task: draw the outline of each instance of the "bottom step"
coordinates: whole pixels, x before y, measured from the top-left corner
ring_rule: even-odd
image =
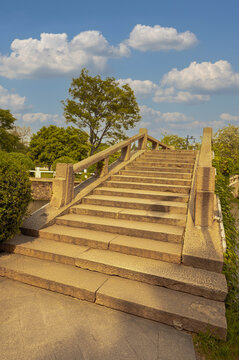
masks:
[[[178,328],[194,332],[205,331],[208,329],[217,336],[224,339],[226,338],[226,329],[225,308],[224,303],[157,286],[149,285],[135,281],[107,275],[77,268],[67,265],[31,258],[21,255],[16,254],[0,253],[0,275],[32,285],[75,297],[80,299],[89,301],[115,309],[174,326]]]

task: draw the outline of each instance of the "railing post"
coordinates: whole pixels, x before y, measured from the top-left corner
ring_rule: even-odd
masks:
[[[147,141],[147,137],[148,133],[146,128],[140,128],[139,130],[139,134],[144,134],[144,138],[143,136],[142,138],[138,140],[138,150],[144,150],[146,149]]]
[[[125,147],[121,149],[121,155],[120,160],[123,161],[128,161],[130,157],[131,145],[130,143],[129,145],[128,145]]]
[[[74,196],[74,178],[73,165],[71,164],[64,164],[58,163],[56,166],[56,176],[53,180],[53,192],[50,204],[52,206],[59,208],[71,202]]]
[[[159,148],[159,144],[156,142],[152,142],[152,150],[158,150]]]
[[[108,174],[108,168],[109,160],[109,156],[107,157],[103,160],[103,164],[101,169],[100,172],[99,177],[102,177]]]
[[[195,225],[204,227],[212,225],[214,216],[214,202],[215,180],[215,168],[212,167],[212,152],[211,148],[212,136],[212,128],[204,128],[203,135],[202,144],[200,152],[199,161],[196,174],[196,183],[195,206]]]

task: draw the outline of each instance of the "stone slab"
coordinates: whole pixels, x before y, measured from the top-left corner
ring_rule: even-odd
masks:
[[[95,216],[82,215],[70,214],[65,215],[57,218],[56,220],[56,224],[71,226],[103,231],[111,232],[123,235],[129,235],[143,237],[149,237],[155,240],[168,241],[179,243],[182,241],[182,237],[184,229],[183,227],[176,226],[163,224],[149,223],[145,222],[116,219],[112,222],[112,219],[108,218],[103,218]]]
[[[38,259],[16,254],[0,253],[0,275],[5,277],[23,282],[28,284],[75,297],[84,300],[95,302],[95,294],[98,288],[108,279],[108,275],[97,273],[93,273],[89,271],[77,268],[71,266]]]
[[[189,211],[187,220],[187,224],[185,232],[183,249],[182,256],[182,262],[186,265],[192,266],[209,270],[219,272],[221,272],[223,267],[223,252],[219,224],[215,217],[212,226],[208,227],[203,227],[195,226],[192,216],[192,212]],[[214,213],[216,215],[218,210],[217,207],[217,202],[215,199],[214,204],[215,204]]]
[[[227,294],[227,284],[226,282],[225,275],[194,268],[180,264],[175,264],[152,259],[148,259],[141,257],[113,252],[108,250],[90,249],[89,251],[79,254],[75,261],[75,265],[79,267],[112,275],[116,275],[130,279],[147,283],[153,285],[163,286],[175,290],[189,293],[220,301],[224,301]]]
[[[148,222],[157,223],[161,223],[174,225],[185,226],[186,219],[186,215],[180,214],[170,214],[164,212],[145,210],[131,209],[127,209],[115,207],[110,207],[97,205],[85,204],[81,204],[75,206],[70,209],[70,212],[76,214],[83,214],[95,216],[106,217],[116,219],[123,219],[128,220]]]
[[[94,195],[93,195],[90,195],[82,199],[82,203],[86,204],[103,205],[119,207],[134,209],[139,209],[155,211],[162,211],[168,213],[172,212],[173,213],[186,214],[187,210],[187,206],[186,203],[173,201],[168,201],[136,198],[126,197],[123,198],[119,196]]]
[[[110,241],[114,239],[118,234],[109,233],[101,231],[97,231],[81,228],[68,227],[56,224],[39,231],[39,236],[47,239],[80,245],[89,246],[95,248],[107,249]]]
[[[111,277],[98,291],[96,297],[96,303],[112,308],[164,323],[183,329],[195,332],[209,330],[220,338],[225,339],[226,335],[227,327],[225,315],[225,307],[224,303],[202,298],[197,296],[175,291],[161,287],[154,286],[137,282],[131,280]]]

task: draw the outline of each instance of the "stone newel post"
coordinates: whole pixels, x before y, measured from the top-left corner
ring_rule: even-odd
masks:
[[[65,205],[66,205],[72,201],[74,194],[74,177],[73,166],[72,164],[68,164],[58,163],[56,166],[56,176],[53,181],[53,192],[50,204],[52,206],[59,208]]]

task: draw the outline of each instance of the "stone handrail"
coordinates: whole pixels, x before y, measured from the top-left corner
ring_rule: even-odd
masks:
[[[150,141],[152,144],[152,149],[158,149],[160,145],[163,148],[167,149],[171,149],[169,146],[162,143],[156,139],[152,137],[147,134],[147,129],[140,129],[138,134],[132,137],[110,147],[77,163],[73,165],[71,164],[62,164],[58,163],[56,166],[56,176],[53,182],[53,195],[51,199],[51,206],[59,208],[67,204],[72,201],[73,197],[74,189],[74,174],[83,170],[90,166],[103,161],[99,177],[103,177],[108,174],[109,155],[110,156],[119,151],[121,151],[120,161],[128,161],[130,158],[131,146],[134,142],[138,140],[138,150],[145,150],[147,145],[147,141]]]
[[[203,136],[202,143],[200,151],[199,160],[196,172],[196,180],[195,203],[195,213],[194,218],[196,226],[202,226],[204,227],[212,225],[214,216],[214,202],[215,180],[215,169],[212,165],[213,154],[212,153],[212,128],[203,128]]]

